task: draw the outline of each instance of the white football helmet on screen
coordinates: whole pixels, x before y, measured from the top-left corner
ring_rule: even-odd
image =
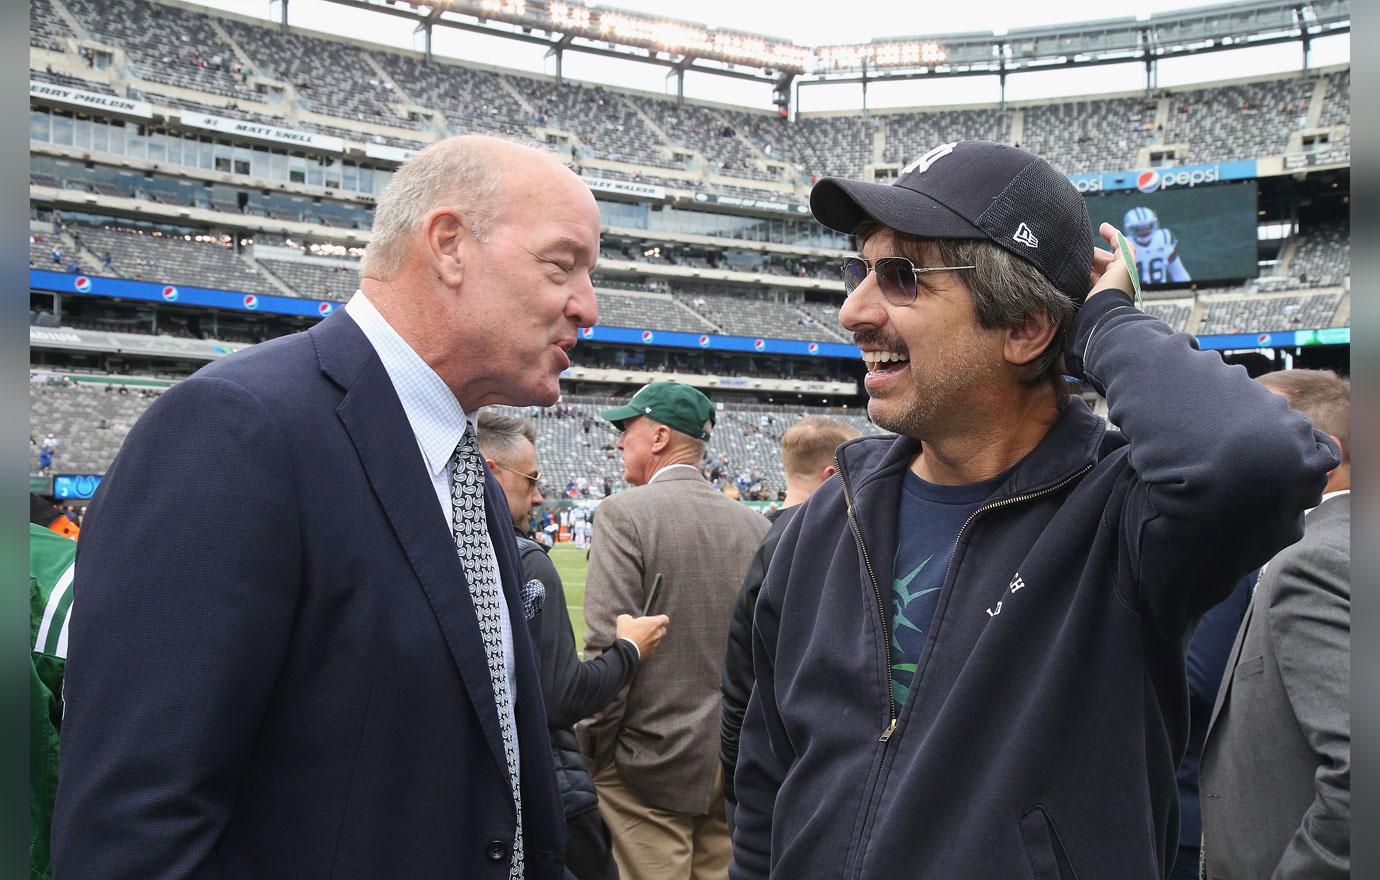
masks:
[[[1125,213],[1123,226],[1127,235],[1139,245],[1144,246],[1150,243],[1158,227],[1158,219],[1153,210],[1145,207],[1133,207]]]

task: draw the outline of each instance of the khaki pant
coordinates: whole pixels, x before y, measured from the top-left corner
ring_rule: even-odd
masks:
[[[716,793],[707,815],[688,815],[647,807],[618,772],[615,765],[610,765],[593,776],[599,799],[599,809],[612,835],[614,855],[622,880],[725,880],[731,859],[732,846],[724,815],[721,778],[716,781]]]

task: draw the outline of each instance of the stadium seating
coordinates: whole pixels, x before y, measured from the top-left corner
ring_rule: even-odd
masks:
[[[430,62],[418,57],[392,52],[370,52],[371,57],[379,63],[414,103],[441,111],[452,133],[478,132],[501,133],[525,133],[529,115],[520,104],[516,96],[504,86],[500,75],[452,63],[434,60]]]
[[[1328,85],[1319,121],[1320,126],[1350,125],[1350,68],[1328,75]]]
[[[720,110],[719,113],[737,132],[757,145],[768,159],[792,164],[799,175],[805,175],[812,169],[824,167],[824,162],[817,153],[814,145],[805,134],[808,117],[794,123],[777,115],[744,110]]]
[[[730,176],[766,180],[776,178],[759,166],[757,155],[738,134],[736,128],[714,109],[689,103],[677,104],[667,100],[628,95],[623,98],[630,104],[638,108],[658,126],[673,146],[701,152],[711,164],[712,171]]]
[[[414,105],[436,111],[449,132],[498,130],[544,146],[541,129],[571,132],[579,141],[573,158],[610,160],[646,169],[677,169],[714,178],[645,180],[677,188],[707,189],[757,198],[781,197],[781,192],[753,187],[752,180],[801,184],[827,174],[860,177],[873,162],[904,163],[937,143],[964,136],[1011,142],[1015,114],[1022,116],[1020,143],[1069,173],[1134,168],[1142,146],[1178,146],[1177,162],[1212,162],[1284,152],[1308,116],[1315,77],[1310,74],[1220,86],[1158,90],[1149,97],[1092,98],[1002,109],[998,106],[857,114],[805,114],[791,122],[768,112],[720,108],[510,72],[482,71],[449,61],[425,61],[411,53],[365,48],[337,39],[226,18],[216,19],[235,45],[225,42],[207,14],[148,0],[71,0],[66,4],[96,39],[127,51],[136,79],[131,92],[169,106],[206,110],[188,99],[162,95],[146,83],[173,85],[236,101],[263,99],[254,89],[261,78],[292,85],[299,109],[417,132],[415,137],[357,130],[304,118],[294,127],[414,149],[438,135],[403,110]],[[64,41],[75,36],[49,0],[31,3],[33,45],[61,50]],[[1324,127],[1349,123],[1349,70],[1329,75],[1318,124]],[[229,106],[210,106],[210,112],[260,121],[285,121]],[[1169,110],[1163,131],[1155,126],[1157,104],[1163,100]],[[589,171],[612,177],[637,173],[606,168]],[[1329,146],[1348,146],[1349,132],[1329,140]],[[787,175],[765,162],[784,162],[795,170]],[[705,157],[703,166],[686,164],[695,153]]]
[[[274,259],[259,257],[256,262],[286,284],[300,296],[316,299],[347,300],[359,286],[359,270],[357,261],[338,260],[340,261]]]
[[[296,30],[287,31],[225,19],[223,27],[264,73],[295,88],[304,108],[327,115],[398,127],[415,128],[417,124],[400,117],[394,106],[401,98],[369,63],[363,50],[350,44],[308,35]]]
[[[29,265],[34,268],[50,271],[65,272],[71,263],[76,262],[84,272],[90,272],[94,263],[81,250],[71,236],[64,233],[44,233],[30,236],[29,251]],[[55,246],[60,255],[60,259],[55,261],[52,257]]]
[[[114,274],[118,276],[178,285],[212,287],[254,293],[283,295],[284,291],[269,283],[257,268],[244,260],[226,245],[212,241],[187,240],[181,236],[157,235],[128,228],[83,226],[78,228],[86,248],[93,254],[111,253]]]
[[[1101,171],[1134,167],[1138,148],[1153,142],[1156,101],[1143,98],[1120,98],[1068,101],[1024,108],[1024,135],[1019,146],[1045,158],[1055,167],[1067,174]]]
[[[693,287],[680,287],[677,295],[681,302],[708,318],[725,334],[750,337],[762,334],[777,338],[810,341],[841,341],[836,329],[818,320],[795,305],[756,297],[749,293],[733,294],[718,291],[706,285],[697,285]]]
[[[30,69],[30,76],[32,80],[49,83],[90,92],[114,95],[115,91],[109,84],[98,80],[79,77],[47,70]]]
[[[709,320],[684,306],[667,294],[663,293],[642,292],[636,293],[613,290],[600,281],[600,286],[596,291],[600,324],[605,326],[641,329],[645,328],[678,332],[699,333],[717,332]]]
[[[876,118],[848,114],[816,117],[807,116],[796,119],[804,140],[810,143],[814,162],[809,162],[809,154],[800,157],[797,161],[804,165],[812,176],[841,176],[859,178],[863,176],[864,166],[874,161],[874,138],[879,124]]]
[[[1211,162],[1286,152],[1290,132],[1301,128],[1307,113],[1314,82],[1309,78],[1295,76],[1289,78],[1185,91],[1171,95],[1171,107],[1163,141],[1170,144],[1187,143],[1187,154],[1176,156],[1180,163]]]
[[[75,35],[65,21],[56,13],[49,0],[30,0],[30,45],[58,52],[67,52],[65,41],[75,39]]]
[[[140,78],[146,81],[194,89],[212,94],[251,99],[255,96],[247,83],[250,72],[242,67],[233,50],[212,27],[208,16],[183,7],[151,3],[146,0],[64,0],[64,4],[97,40],[124,48]]]
[[[1339,287],[1350,273],[1350,246],[1349,229],[1341,223],[1316,224],[1306,232],[1301,231],[1299,246],[1289,265],[1289,274],[1297,283],[1298,287]]]
[[[506,79],[526,97],[536,113],[536,125],[573,133],[585,148],[581,155],[615,161],[662,168],[681,168],[683,163],[667,157],[665,143],[645,118],[619,94],[596,85],[565,84],[508,74]]]
[[[1175,330],[1184,331],[1191,316],[1193,305],[1191,301],[1149,301],[1144,304],[1144,311],[1158,318]]]
[[[805,301],[795,304],[797,308],[804,312],[807,316],[813,318],[817,325],[827,329],[832,333],[839,336],[845,340],[851,342],[851,334],[842,328],[839,322],[839,309],[842,303],[836,302]]]
[[[1205,300],[1203,314],[1196,331],[1197,335],[1321,328],[1330,326],[1342,297],[1340,292],[1329,293],[1267,296],[1234,295],[1229,298]]]
[[[94,384],[80,383],[71,384],[30,382],[30,423],[32,435],[40,438],[52,433],[58,441],[52,469],[53,473],[105,473],[133,425],[157,396],[156,392],[128,390],[124,394]],[[37,470],[36,456],[31,453],[31,469]]]
[[[908,163],[940,144],[963,139],[980,139],[1009,144],[1011,131],[1011,113],[987,109],[961,109],[924,112],[887,114],[881,117],[886,130],[886,145],[883,160],[892,163]],[[1027,114],[1027,132],[1030,124]]]

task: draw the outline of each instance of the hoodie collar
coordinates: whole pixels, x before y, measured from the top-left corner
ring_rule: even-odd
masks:
[[[1037,446],[1015,465],[1008,477],[990,498],[994,500],[1040,490],[1058,482],[1097,460],[1107,429],[1107,423],[1076,398],[1070,400],[1054,424]],[[838,466],[846,482],[856,494],[863,491],[873,482],[895,475],[906,468],[921,448],[920,440],[904,436],[882,437],[873,436],[853,439],[838,449]]]

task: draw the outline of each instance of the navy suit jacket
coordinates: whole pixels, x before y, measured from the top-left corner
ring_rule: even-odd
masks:
[[[77,555],[82,581],[71,624],[60,784],[54,820],[53,849],[56,877],[143,880],[189,878],[507,878],[515,815],[482,639],[458,555],[404,411],[379,357],[343,309],[309,331],[270,341],[206,367],[162,396],[133,429],[92,503]],[[489,524],[513,627],[527,878],[561,878],[565,831],[549,744],[532,629],[521,624],[520,564],[504,499],[491,478],[485,481]]]

